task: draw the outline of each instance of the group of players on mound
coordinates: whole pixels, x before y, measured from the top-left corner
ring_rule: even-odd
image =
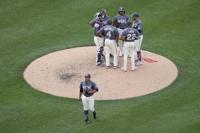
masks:
[[[93,19],[90,23],[94,30],[94,40],[96,47],[96,65],[99,66],[103,63],[105,58],[105,60],[106,68],[110,68],[112,65],[115,69],[119,67],[118,64],[118,56],[120,57],[124,56],[124,63],[122,68],[121,69],[126,72],[127,71],[128,57],[132,58],[131,59],[131,70],[135,70],[136,69],[142,64],[141,59],[141,51],[140,51],[143,38],[143,24],[140,18],[140,17],[139,13],[135,12],[129,17],[126,13],[124,7],[120,6],[118,10],[118,15],[114,17],[116,18],[112,21],[107,14],[107,10],[103,9],[99,12],[96,13]],[[103,54],[104,48],[105,50],[105,57]],[[117,46],[119,47],[117,51]]]
[[[135,12],[130,16],[132,17],[127,16],[124,7],[119,7],[118,14],[113,21],[108,17],[106,9],[102,9],[100,12],[96,13],[93,19],[90,23],[94,30],[94,41],[96,45],[96,65],[99,66],[104,63],[105,58],[106,64],[107,69],[113,66],[114,69],[118,68],[118,56],[124,56],[124,64],[121,69],[126,72],[127,71],[128,57],[132,58],[131,59],[131,70],[135,70],[141,63],[141,53],[140,49],[143,38],[143,24],[140,18],[139,13]],[[81,82],[80,86],[79,99],[83,102],[84,116],[84,123],[86,124],[90,123],[89,118],[89,111],[93,112],[93,118],[96,119],[96,112],[94,107],[95,103],[93,95],[94,93],[98,92],[98,88],[95,82],[90,80],[91,76],[90,74],[85,74],[85,81]],[[105,57],[103,52],[105,48]],[[118,44],[119,50],[116,49]]]

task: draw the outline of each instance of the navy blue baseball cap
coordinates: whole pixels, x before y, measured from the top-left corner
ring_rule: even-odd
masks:
[[[86,75],[85,73],[85,78],[90,78],[91,76],[88,72]]]
[[[125,12],[125,8],[122,6],[120,6],[118,10],[118,12]]]
[[[108,20],[107,24],[110,25],[112,25],[112,20]]]
[[[130,16],[135,17],[140,17],[140,14],[137,12],[135,12]]]

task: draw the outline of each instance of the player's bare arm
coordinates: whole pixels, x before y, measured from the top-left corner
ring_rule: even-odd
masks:
[[[97,32],[97,35],[101,37],[105,37],[104,36],[101,32]]]
[[[113,26],[117,27],[117,19],[115,18],[113,22]]]
[[[124,41],[125,40],[125,36],[120,36],[119,39]]]
[[[116,36],[115,40],[117,41],[115,42],[118,42],[119,36]]]

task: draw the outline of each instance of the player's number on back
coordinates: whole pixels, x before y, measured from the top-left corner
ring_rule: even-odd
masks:
[[[128,41],[135,40],[135,34],[127,34],[127,39]]]
[[[108,31],[106,35],[108,38],[111,38],[111,31]]]

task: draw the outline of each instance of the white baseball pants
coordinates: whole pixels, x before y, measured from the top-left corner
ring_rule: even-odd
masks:
[[[140,37],[137,41],[136,39],[135,42],[136,52],[141,50],[141,46],[143,38],[143,35],[140,35]],[[133,56],[132,55],[132,50],[129,50],[129,57]],[[137,58],[136,57],[136,59],[137,59]]]
[[[93,96],[87,97],[83,95],[81,97],[84,111],[85,111],[89,110],[93,112],[94,110],[95,112],[94,103],[94,97]]]
[[[119,56],[122,56],[123,54],[123,43],[125,43],[121,40],[118,40],[119,50]],[[119,33],[119,37],[120,36],[122,35],[123,29],[117,28]]]
[[[114,61],[113,62],[114,66],[118,66],[117,51],[117,45],[115,40],[105,39],[105,46],[106,60],[106,66],[110,66],[110,62],[111,64],[110,59],[110,55],[111,53],[114,57]]]
[[[133,51],[131,57],[131,64],[132,70],[134,70],[136,66],[135,65],[135,59],[137,55],[136,52],[135,42],[124,42],[124,64],[123,69],[127,71],[128,66],[127,68],[128,60],[128,55],[130,50]]]
[[[141,46],[143,39],[143,35],[140,35],[140,37],[137,41],[136,39],[135,42],[136,51],[140,51],[141,50]]]

